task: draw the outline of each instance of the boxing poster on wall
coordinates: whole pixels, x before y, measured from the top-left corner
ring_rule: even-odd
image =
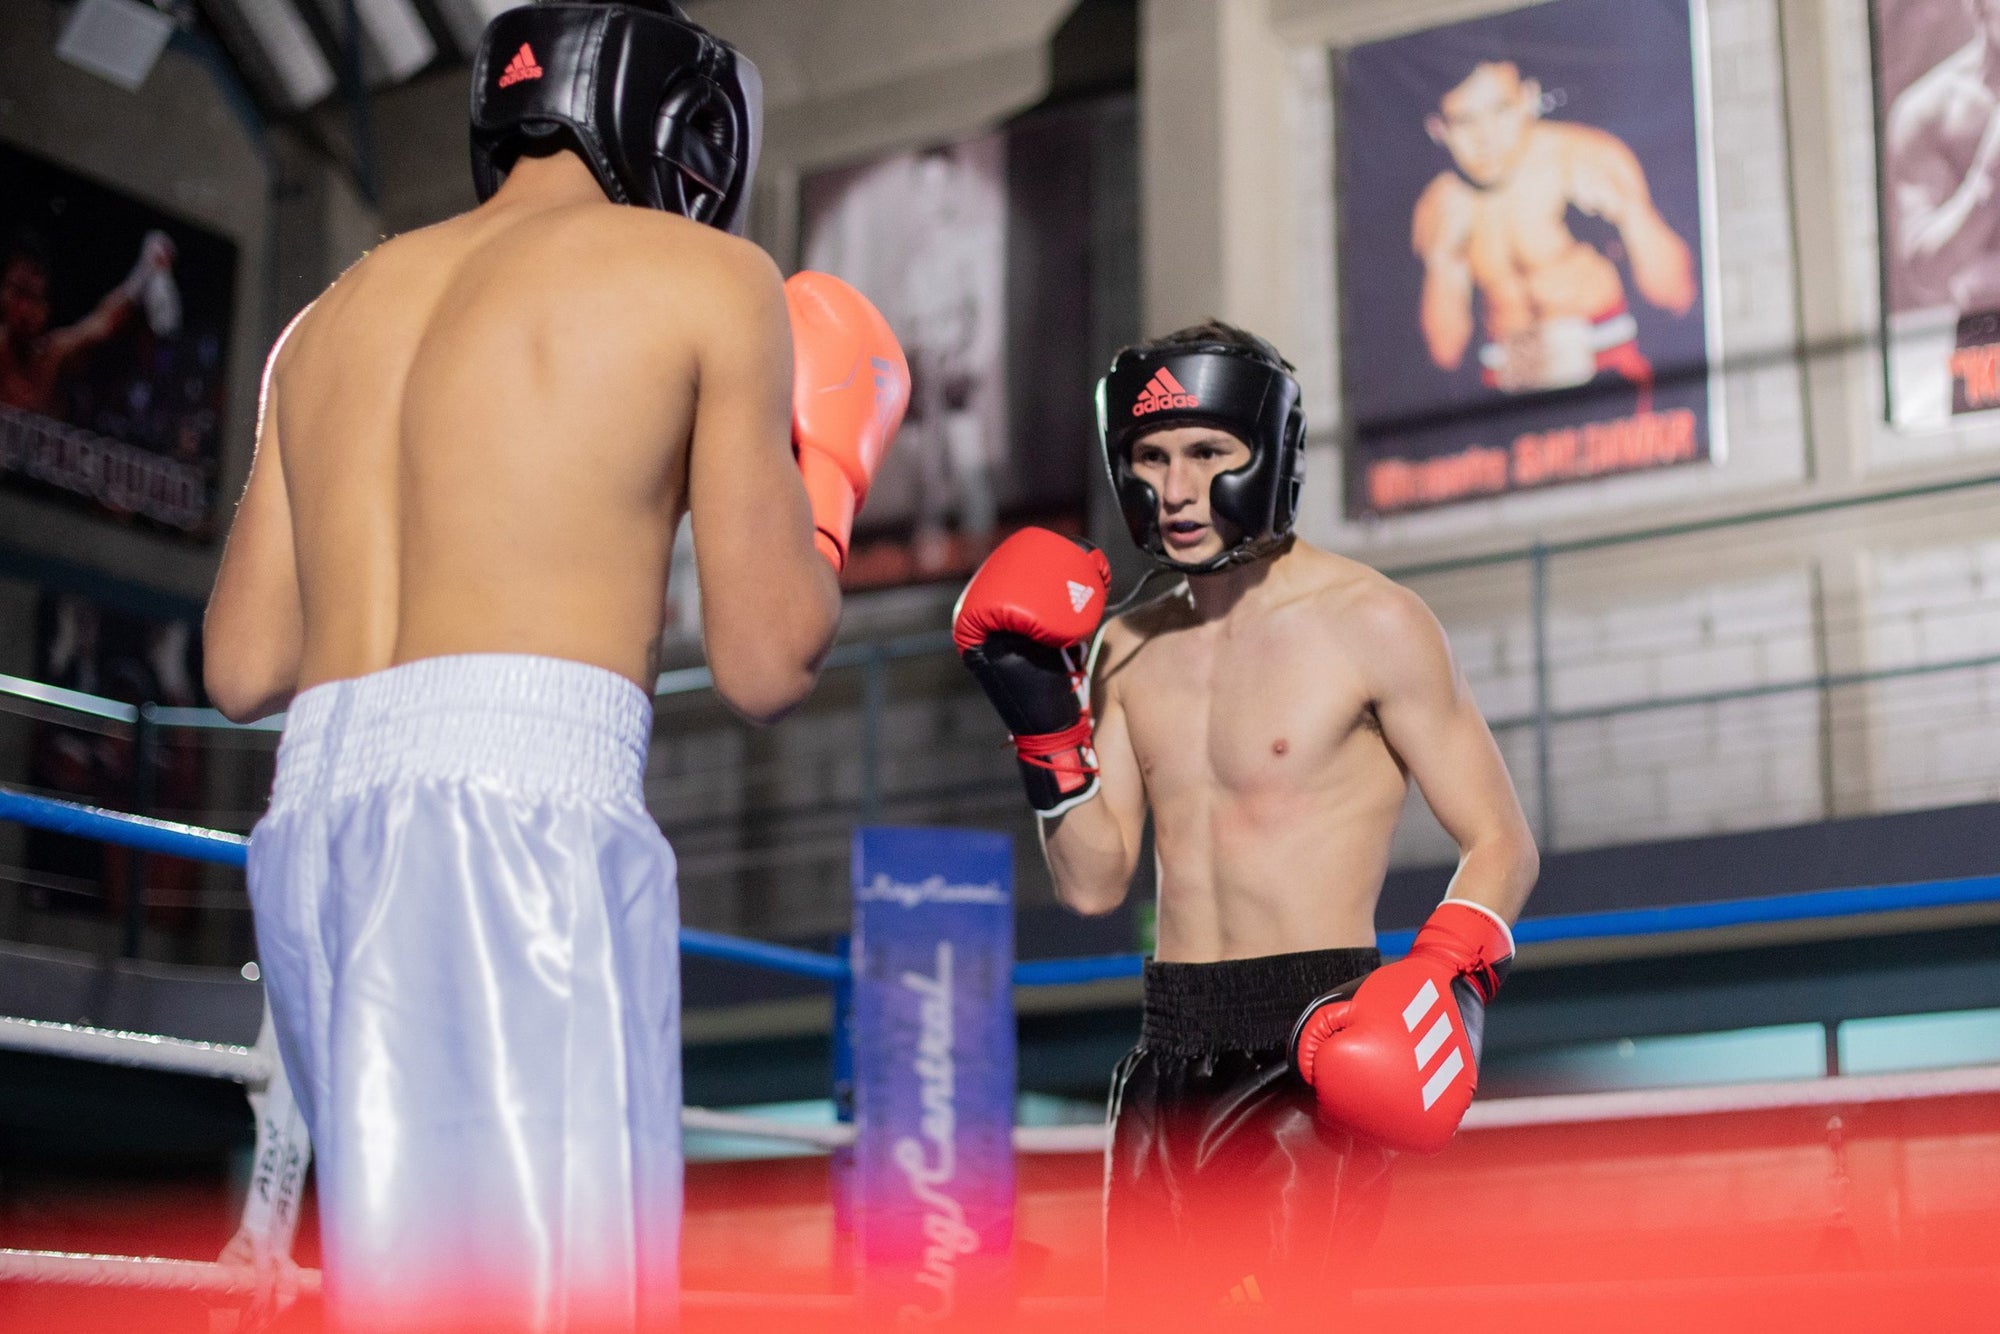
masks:
[[[1102,313],[1105,266],[1092,264],[1093,228],[1108,155],[1132,154],[1131,103],[1118,99],[1038,115],[991,134],[809,175],[802,184],[799,267],[830,271],[853,283],[880,307],[907,352],[913,385],[905,423],[860,515],[845,581],[850,588],[962,578],[1007,531],[1028,522],[1081,533],[1085,519],[1086,480],[1096,458],[1092,393],[1095,375],[1109,355],[1091,340]]]
[[[1882,245],[1885,370],[1889,418],[1902,427],[1941,427],[1957,415],[2000,407],[2000,181],[2000,0],[1872,0]]]
[[[1700,0],[1559,0],[1356,47],[1338,59],[1338,177],[1343,377],[1353,429],[1346,492],[1350,515],[1380,515],[1721,456],[1711,404],[1703,167],[1697,91]]]
[[[85,506],[112,519],[199,540],[212,538],[237,260],[235,243],[20,149],[0,145],[0,478],[6,486]]]

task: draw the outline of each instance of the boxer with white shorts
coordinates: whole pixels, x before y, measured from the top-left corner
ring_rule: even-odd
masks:
[[[674,1319],[680,1191],[677,906],[673,856],[642,800],[671,543],[682,516],[692,515],[707,655],[719,694],[749,719],[773,722],[806,696],[833,637],[851,522],[907,402],[908,368],[878,311],[839,280],[803,273],[781,285],[769,257],[737,236],[756,155],[760,95],[754,67],[663,1],[523,6],[493,20],[474,66],[473,149],[479,208],[378,246],[295,320],[268,362],[255,458],[208,610],[205,670],[212,700],[237,720],[289,709],[270,811],[252,836],[249,877],[263,967],[282,1054],[316,1145],[329,1324],[337,1329],[599,1330],[667,1327]]]

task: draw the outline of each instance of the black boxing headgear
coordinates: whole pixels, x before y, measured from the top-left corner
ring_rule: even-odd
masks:
[[[1134,542],[1162,566],[1187,573],[1205,573],[1259,559],[1282,549],[1291,539],[1303,477],[1305,423],[1299,387],[1285,362],[1246,346],[1217,340],[1121,350],[1096,391],[1099,433],[1111,482]],[[1195,565],[1169,557],[1159,525],[1159,497],[1152,486],[1137,476],[1131,465],[1131,447],[1138,437],[1160,428],[1205,424],[1227,431],[1247,444],[1251,456],[1246,465],[1214,475],[1209,488],[1209,515],[1226,546],[1216,556]]]
[[[487,26],[474,62],[471,101],[471,151],[475,188],[482,203],[492,196],[520,156],[567,148],[580,154],[612,201],[666,210],[732,232],[741,232],[761,134],[762,90],[757,69],[744,55],[691,22],[668,0],[635,0],[631,3],[555,3],[527,5],[501,12]]]

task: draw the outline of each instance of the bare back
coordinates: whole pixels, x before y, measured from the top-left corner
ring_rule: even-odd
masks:
[[[1374,910],[1409,780],[1402,763],[1385,740],[1359,656],[1366,650],[1344,608],[1388,582],[1365,567],[1328,553],[1301,547],[1285,560],[1284,589],[1260,589],[1223,619],[1203,622],[1184,598],[1170,597],[1122,618],[1108,631],[1099,661],[1104,690],[1115,694],[1151,811],[1159,876],[1159,958],[1200,960],[1372,944]]]
[[[486,207],[386,243],[349,270],[302,318],[275,359],[271,404],[293,526],[304,634],[298,688],[439,654],[518,651],[576,660],[613,670],[650,689],[673,536],[688,499],[689,444],[708,313],[745,302],[746,243],[675,216],[597,202],[534,208]],[[768,371],[783,386],[787,364]]]

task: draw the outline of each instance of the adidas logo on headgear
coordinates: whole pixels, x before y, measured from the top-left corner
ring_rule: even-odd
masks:
[[[1161,367],[1153,376],[1134,404],[1131,414],[1135,417],[1170,409],[1192,409],[1201,407],[1198,399],[1181,385],[1168,369]]]
[[[498,79],[498,88],[505,88],[522,81],[541,78],[545,73],[537,62],[529,44],[525,42],[513,57]]]

